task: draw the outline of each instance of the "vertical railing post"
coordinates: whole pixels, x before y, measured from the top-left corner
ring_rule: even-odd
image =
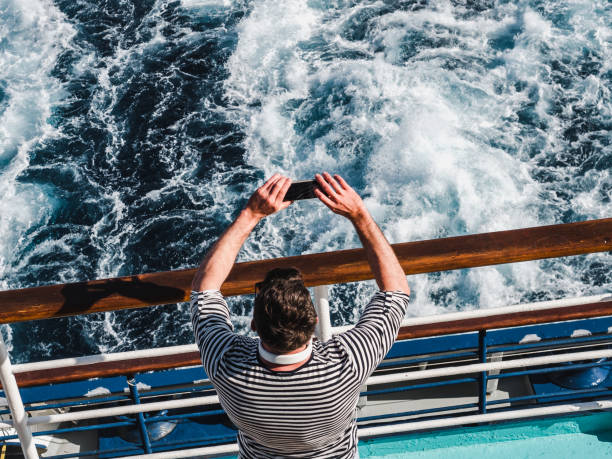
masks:
[[[150,440],[146,426],[144,415],[142,412],[137,414],[139,428],[145,451],[147,454],[151,454],[152,450]],[[136,405],[140,404],[140,399],[135,379],[128,379],[128,384],[130,391],[132,397]]]
[[[27,414],[24,407],[16,380],[13,373],[11,364],[7,349],[3,338],[0,332],[0,378],[2,385],[10,410],[13,422],[13,426],[17,433],[25,459],[37,459],[39,458],[29,426],[27,424]]]
[[[483,371],[480,376],[479,383],[479,411],[482,415],[486,413],[487,395],[487,372]],[[478,335],[479,347],[479,359],[480,363],[487,363],[487,351],[486,334],[486,330],[480,330]]]
[[[318,318],[318,323],[316,329],[316,334],[321,342],[325,342],[330,339],[332,335],[331,328],[331,324],[329,308],[328,287],[324,285],[314,287],[314,303]]]

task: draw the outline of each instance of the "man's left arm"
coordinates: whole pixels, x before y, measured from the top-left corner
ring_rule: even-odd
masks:
[[[279,174],[275,174],[252,195],[245,207],[234,221],[226,230],[210,250],[201,263],[194,277],[192,284],[192,291],[219,290],[227,277],[243,244],[257,224],[266,216],[288,207],[292,202],[283,200],[285,195],[291,183],[290,179]]]
[[[205,256],[192,282],[191,306],[191,316],[196,342],[199,348],[203,365],[210,379],[214,378],[220,359],[236,339],[231,322],[229,308],[219,290],[231,270],[240,249],[258,222],[266,216],[287,207],[291,203],[282,201],[291,182],[290,179],[275,174],[253,194],[245,207],[236,219],[226,230]]]

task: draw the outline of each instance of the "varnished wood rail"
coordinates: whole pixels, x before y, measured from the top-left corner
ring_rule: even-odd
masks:
[[[540,324],[567,320],[582,319],[612,315],[612,300],[598,302],[530,311],[507,313],[491,311],[492,315],[485,317],[464,319],[426,324],[401,328],[398,335],[398,340],[436,336],[458,333],[475,332],[482,330],[492,330],[501,328]],[[148,371],[156,371],[189,366],[201,365],[199,351],[191,351],[178,354],[88,364],[74,365],[49,369],[32,370],[15,374],[19,386],[24,387],[81,380],[92,378],[108,377],[124,375],[131,375]]]
[[[407,275],[584,254],[612,250],[612,218],[566,224],[554,225],[396,244],[393,247]],[[52,285],[0,292],[0,324],[149,306],[187,301],[195,269],[187,269],[68,284]],[[235,264],[221,291],[227,296],[253,293],[255,284],[272,268],[294,266],[301,270],[308,286],[353,282],[373,278],[363,248],[241,263]]]

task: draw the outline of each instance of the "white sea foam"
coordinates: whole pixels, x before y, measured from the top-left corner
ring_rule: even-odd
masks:
[[[261,169],[265,175],[280,171],[300,180],[322,170],[341,172],[366,198],[366,203],[392,243],[560,222],[569,211],[581,219],[609,217],[610,182],[609,167],[588,168],[583,175],[570,154],[584,139],[569,142],[563,135],[577,113],[594,108],[603,120],[612,118],[609,82],[601,77],[611,68],[609,10],[604,0],[533,2],[499,2],[474,15],[458,2],[434,0],[418,11],[389,11],[389,2],[272,1],[182,0],[179,12],[209,22],[248,8],[248,13],[235,29],[239,40],[227,64],[226,99],[204,96],[200,109],[178,120],[164,133],[167,143],[156,145],[154,125],[149,132],[152,148],[161,148],[160,163],[169,178],[137,198],[129,188],[90,179],[86,165],[67,164],[61,173],[72,167],[75,180],[93,190],[88,202],[101,212],[95,224],[54,225],[61,235],[51,238],[43,232],[56,202],[53,191],[14,180],[28,165],[28,156],[37,143],[58,133],[48,122],[54,104],[63,97],[61,85],[49,75],[61,50],[72,45],[73,30],[54,6],[42,1],[27,10],[18,2],[8,3],[0,21],[15,21],[1,30],[15,49],[0,56],[0,86],[10,97],[0,103],[0,179],[0,288],[8,286],[9,273],[41,268],[51,254],[71,259],[55,276],[64,282],[79,279],[84,265],[98,277],[115,277],[132,263],[130,250],[157,228],[195,218],[219,230],[230,221],[238,203],[255,184],[238,179]],[[149,72],[168,86],[147,117],[163,122],[166,105],[174,103],[173,64],[159,72],[145,68],[151,60],[172,58],[167,49],[195,50],[220,32],[224,47],[234,42],[234,30],[192,30],[173,18],[176,3],[158,0],[138,22],[135,41],[123,32],[121,20],[105,32],[114,48],[99,54],[84,41],[68,77],[89,82],[88,116],[69,120],[75,126],[89,128],[91,120],[104,130],[109,174],[122,170],[132,108],[121,108],[136,73]],[[561,260],[411,276],[413,300],[409,314],[418,315],[518,303],[532,292],[539,298],[579,294],[612,287],[607,281],[585,279],[584,270],[591,262],[610,267],[610,255],[592,255],[571,263]],[[258,226],[239,257],[245,260],[349,248],[360,245],[350,224],[315,202],[301,202]],[[139,313],[104,314],[76,319],[89,343],[103,352],[131,348],[137,343],[168,345],[167,340],[190,328],[185,305],[157,313],[146,340],[133,334],[132,320],[141,321]],[[195,170],[205,154],[186,130],[212,113],[235,123],[245,135],[247,167],[219,165],[204,181],[193,180]],[[375,286],[369,282],[333,288],[332,298],[357,298],[353,303],[333,303],[338,321],[351,324]],[[552,78],[553,60],[573,71],[584,50],[592,50],[601,69],[587,76],[573,75],[568,82]],[[248,330],[250,302],[231,300],[237,329]],[[200,211],[163,207],[177,195],[186,196]],[[592,136],[603,157],[611,154],[605,131]],[[534,179],[540,169],[557,177],[557,183]],[[57,164],[44,164],[35,173],[59,171]],[[168,240],[167,247],[191,245],[190,240]],[[210,231],[192,237],[208,244]],[[134,208],[147,210],[151,215],[134,217]],[[33,240],[46,240],[24,251],[22,246]],[[79,243],[95,254],[78,252]]]
[[[101,386],[98,387],[90,390],[85,394],[85,397],[99,397],[112,394],[111,393],[111,392],[108,388]]]
[[[0,82],[7,98],[0,108],[0,207],[0,288],[9,288],[8,274],[23,236],[28,229],[47,220],[52,213],[55,201],[49,190],[30,184],[19,183],[16,178],[29,165],[29,156],[33,148],[57,134],[49,120],[52,116],[52,108],[64,95],[61,85],[50,73],[60,52],[67,47],[76,32],[50,1],[25,2],[8,0],[3,3],[0,18],[0,40],[3,44],[0,54]]]
[[[203,8],[208,9],[212,7],[217,8],[226,7],[230,6],[233,2],[233,0],[181,0],[181,6],[185,8],[192,9],[198,9]]]
[[[247,134],[248,161],[269,175],[277,170],[299,180],[323,170],[338,171],[367,196],[366,203],[393,242],[525,227],[556,222],[556,211],[546,199],[547,186],[533,179],[534,162],[528,152],[541,143],[545,155],[561,154],[563,122],[551,113],[551,105],[559,90],[549,78],[551,54],[579,53],[582,46],[592,46],[586,30],[593,25],[602,38],[609,35],[588,2],[573,2],[571,19],[580,37],[559,29],[524,2],[497,4],[494,12],[464,16],[462,7],[440,0],[419,11],[383,13],[369,23],[363,39],[348,40],[353,22],[365,9],[382,10],[382,2],[316,9],[316,3],[259,1],[239,27],[239,42],[229,64],[228,95],[239,108],[239,119]],[[531,263],[410,277],[415,299],[410,314],[426,314],[462,307],[492,307],[515,303],[531,292],[578,294],[594,291],[574,269],[561,263]],[[245,250],[246,254],[269,256],[352,247],[359,245],[349,224],[313,204],[300,203],[274,218]],[[589,179],[600,185],[578,193],[571,206],[588,218],[606,217],[609,210],[598,193],[609,178],[609,171],[591,171]],[[576,80],[568,91],[583,95],[583,104],[594,103],[608,90],[597,77]],[[533,111],[551,127],[526,132],[518,117],[525,104],[533,101]],[[404,54],[418,36],[440,44],[418,49],[409,61]],[[341,52],[361,51],[362,59],[346,59]],[[609,46],[597,35],[600,51],[609,58]],[[337,57],[324,56],[322,52],[336,46]],[[455,69],[445,66],[449,56],[459,64]],[[289,230],[295,237],[288,245],[283,235]],[[327,42],[327,48],[317,47],[317,40]],[[491,48],[497,39],[500,49]]]

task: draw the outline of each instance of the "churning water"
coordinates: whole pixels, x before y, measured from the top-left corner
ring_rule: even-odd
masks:
[[[103,2],[91,0],[0,0],[0,288],[8,289],[195,266],[250,194],[266,177],[278,171],[300,180],[324,170],[342,174],[366,199],[367,205],[392,242],[397,242],[609,217],[612,194],[612,5],[606,0],[393,0],[365,1],[319,0],[114,0]],[[410,316],[612,291],[612,255],[594,255],[410,277],[413,294]],[[185,304],[14,325],[3,329],[19,361],[192,342],[192,336]],[[349,223],[315,202],[300,202],[258,227],[240,255],[241,261],[356,247],[359,243]],[[371,282],[334,287],[332,294],[334,324],[353,322],[373,289]],[[250,297],[231,301],[238,329],[245,330],[250,312]]]

